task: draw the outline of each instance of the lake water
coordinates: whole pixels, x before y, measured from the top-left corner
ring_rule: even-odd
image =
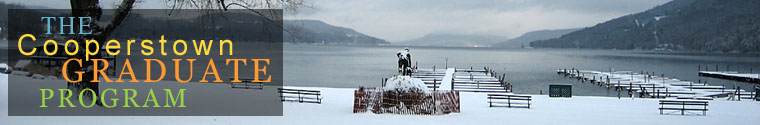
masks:
[[[447,58],[449,67],[466,68],[472,67],[481,69],[485,66],[489,67],[500,73],[506,73],[508,82],[513,83],[515,93],[530,94],[537,94],[541,91],[548,91],[548,83],[572,83],[574,95],[609,96],[617,96],[617,92],[603,87],[581,82],[558,75],[555,70],[563,68],[571,68],[595,70],[605,70],[612,69],[618,71],[654,72],[654,73],[689,81],[706,80],[712,85],[724,85],[728,88],[732,88],[736,85],[748,91],[757,84],[705,77],[699,77],[697,73],[697,66],[708,66],[712,71],[717,64],[721,70],[725,70],[727,64],[734,71],[739,67],[741,72],[748,72],[751,67],[755,73],[760,72],[760,55],[756,54],[715,53],[708,54],[698,53],[657,53],[645,51],[557,49],[510,49],[476,48],[413,47],[410,47],[414,62],[418,62],[419,68],[445,67]],[[395,53],[405,47],[393,46],[334,46],[312,45],[295,45],[289,44],[284,46],[284,84],[291,86],[326,87],[355,88],[360,86],[375,87],[380,86],[382,78],[396,75],[397,60]],[[197,65],[197,69],[203,69],[206,65]],[[3,56],[0,60],[6,63],[7,57]]]
[[[507,73],[507,81],[513,83],[515,93],[537,94],[541,91],[548,91],[548,83],[572,83],[574,95],[609,96],[617,96],[617,92],[603,87],[580,82],[574,79],[564,77],[557,74],[555,70],[563,68],[571,68],[607,71],[609,69],[620,71],[650,72],[689,81],[706,80],[712,85],[724,85],[729,88],[733,88],[734,84],[748,91],[757,84],[712,78],[698,76],[697,67],[708,65],[712,71],[717,64],[721,70],[725,70],[727,64],[734,71],[739,67],[741,72],[748,72],[751,67],[755,73],[760,72],[760,56],[756,54],[745,54],[723,53],[713,54],[691,53],[658,53],[646,51],[596,50],[556,49],[505,49],[483,48],[452,48],[430,47],[411,47],[413,61],[418,62],[419,68],[445,67],[448,58],[448,67],[467,68],[472,67],[481,69],[485,66],[493,68],[497,73]],[[355,88],[361,86],[368,86],[373,87],[380,86],[382,78],[391,76],[396,74],[397,60],[395,53],[405,47],[391,46],[325,46],[303,45],[284,45],[284,75],[285,85],[298,86]]]

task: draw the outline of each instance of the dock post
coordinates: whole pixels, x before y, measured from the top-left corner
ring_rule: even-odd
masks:
[[[654,94],[655,96],[655,98],[660,98],[660,90],[653,90],[655,89],[651,90],[656,93]]]
[[[690,82],[689,87],[690,87],[690,91],[693,91],[693,87],[692,83],[694,82]]]
[[[736,88],[736,92],[738,96],[737,98],[739,102],[740,100],[741,102],[741,94],[739,90],[740,90],[740,86],[737,86]]]
[[[668,88],[664,88],[666,89],[666,96],[670,97],[668,96],[670,96],[669,89]]]
[[[698,72],[701,71],[701,65],[698,65]]]
[[[755,90],[754,95],[756,101],[760,101],[760,91],[757,90],[760,90],[760,86],[755,86]]]
[[[725,93],[725,84],[722,84],[723,88],[722,89],[722,93]]]
[[[501,80],[502,82],[507,81],[507,73],[503,73],[505,74],[501,74]]]
[[[654,92],[658,89],[655,89],[655,84],[652,84],[652,92]],[[659,92],[657,92],[657,97],[658,95],[659,96]],[[651,95],[654,96],[654,95],[655,94]],[[659,98],[659,97],[658,97],[658,98]]]
[[[606,76],[606,83],[604,84],[608,84],[609,86],[610,82],[609,76],[610,75]]]
[[[648,80],[650,76],[649,77],[649,72],[647,72],[645,76],[645,82],[648,83]]]
[[[451,85],[450,83],[451,89],[452,90],[454,90],[454,81],[455,83],[454,78],[453,76],[451,79]]]
[[[632,87],[632,82],[629,82],[629,87],[628,91],[630,95],[631,93],[631,97],[633,97],[633,93],[632,89],[633,85]],[[619,82],[619,81],[618,80],[618,82]]]
[[[632,91],[633,85],[632,87],[632,82],[629,82],[629,91],[628,89],[631,99],[634,99],[634,92]]]
[[[438,81],[435,79],[433,79],[434,91],[437,91],[438,86],[436,82]]]
[[[381,83],[381,87],[385,87],[385,86],[387,79],[388,78],[382,78],[381,81],[382,79]]]
[[[448,58],[445,58],[445,68],[448,69],[448,64],[447,66],[448,62]]]

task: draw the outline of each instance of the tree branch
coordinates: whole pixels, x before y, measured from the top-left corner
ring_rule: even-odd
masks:
[[[101,33],[96,36],[96,40],[101,41],[105,41],[105,40],[123,21],[129,14],[132,9],[135,2],[135,0],[125,0],[123,1],[122,1],[121,5],[119,5],[114,14],[114,17],[109,21],[111,21],[105,28],[101,29]]]

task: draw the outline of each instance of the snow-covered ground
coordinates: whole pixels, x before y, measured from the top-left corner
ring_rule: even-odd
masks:
[[[747,125],[760,123],[760,102],[754,101],[728,101],[721,99],[710,101],[709,110],[705,116],[660,115],[658,101],[653,99],[625,98],[575,96],[571,98],[550,98],[545,95],[533,95],[534,100],[530,109],[489,108],[485,94],[469,93],[460,93],[461,99],[461,112],[448,115],[430,116],[379,114],[366,113],[356,114],[352,113],[354,89],[344,88],[287,87],[322,91],[324,99],[322,104],[313,104],[284,102],[283,112],[285,116],[176,116],[172,117],[150,116],[91,117],[47,116],[38,117],[20,116],[7,117],[7,75],[3,74],[0,77],[0,102],[0,118],[1,124],[58,124],[62,123],[123,124],[130,124],[134,122],[157,124],[217,124],[221,123],[248,124],[382,124],[469,124],[477,123],[486,124],[633,124],[637,125],[648,124],[738,124]]]

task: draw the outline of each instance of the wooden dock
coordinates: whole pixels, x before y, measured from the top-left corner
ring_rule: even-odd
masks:
[[[431,90],[451,90],[463,92],[495,93],[511,93],[511,83],[506,82],[504,73],[500,76],[486,67],[482,69],[472,69],[474,68],[464,69],[451,68],[443,69],[419,69],[411,75],[412,77],[422,79]]]
[[[628,71],[618,71],[608,72],[588,70],[568,69],[559,69],[556,73],[569,77],[578,79],[584,82],[588,81],[591,83],[610,88],[614,88],[619,91],[627,90],[630,94],[638,93],[640,97],[663,98],[675,97],[681,99],[689,99],[712,100],[713,98],[724,97],[734,98],[738,100],[755,98],[756,92],[747,92],[741,89],[730,89],[723,86],[712,86],[701,82],[683,81],[678,79],[661,76],[639,73]]]
[[[760,74],[744,73],[740,73],[736,71],[699,71],[699,75],[702,76],[718,78],[725,79],[740,81],[756,83],[760,83]]]

